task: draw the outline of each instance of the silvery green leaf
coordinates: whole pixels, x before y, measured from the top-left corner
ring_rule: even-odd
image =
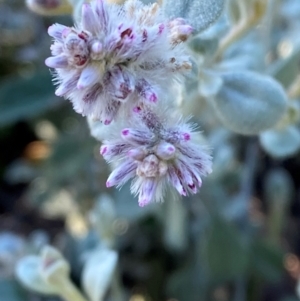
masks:
[[[215,110],[220,120],[230,129],[235,132],[246,135],[255,135],[274,126],[284,114],[287,107],[287,101],[285,93],[280,84],[271,78],[254,72],[247,71],[233,72],[221,73],[223,82],[221,89],[213,100]]]
[[[250,70],[257,71],[261,69],[262,65],[260,61],[256,59],[254,55],[249,53],[244,53],[244,54],[231,57],[232,58],[224,58],[224,59],[218,66],[223,69],[226,70]]]
[[[216,150],[214,154],[214,165],[212,177],[215,178],[228,175],[228,172],[232,171],[237,169],[237,163],[235,159],[235,151],[233,147],[233,146],[228,143],[224,143],[220,148],[216,149]]]
[[[193,27],[195,31],[203,31],[211,25],[218,19],[222,12],[224,7],[224,0],[190,0],[186,1],[176,0],[164,0],[163,3],[163,8],[166,15],[172,18],[181,17],[187,20],[189,24]]]
[[[205,38],[198,36],[189,41],[189,46],[195,53],[203,55],[213,55],[215,51],[216,51],[218,46],[218,42],[217,39],[207,38]]]
[[[266,178],[264,188],[264,192],[265,196],[269,203],[273,203],[285,205],[290,203],[292,201],[292,197],[294,193],[293,181],[290,175],[286,170],[282,169],[275,169],[268,173]]]
[[[30,235],[29,236],[29,241],[31,248],[34,252],[38,252],[44,247],[50,243],[50,237],[48,233],[45,230],[39,229],[32,231]]]
[[[285,158],[290,157],[296,154],[300,149],[300,133],[298,128],[292,125],[280,130],[274,129],[264,132],[260,134],[260,142],[265,151],[270,155],[275,158]]]
[[[25,286],[30,289],[36,292],[44,294],[57,294],[56,288],[49,284],[44,281],[40,274],[40,271],[39,271],[41,263],[41,257],[30,255],[32,256],[27,256],[18,261],[16,267],[16,271],[15,271],[17,279]]]
[[[237,1],[242,1],[240,0],[228,0],[226,3],[226,14],[229,18],[232,24],[236,24],[240,19],[240,12],[239,5]]]
[[[209,97],[217,94],[220,89],[221,89],[223,82],[222,78],[218,75],[215,73],[209,71],[203,70],[199,73],[199,93],[204,97]]]
[[[96,203],[93,209],[90,213],[90,219],[96,231],[100,237],[101,241],[105,243],[110,247],[114,244],[114,239],[115,235],[113,229],[113,223],[116,217],[115,207],[113,199],[109,195],[105,194],[101,194]]]
[[[293,48],[292,53],[287,57],[283,59],[277,60],[269,68],[268,73],[272,76],[277,80],[282,83],[284,87],[288,87],[292,82],[295,78],[299,72],[300,52],[300,45],[295,45],[297,46],[292,46]]]
[[[58,279],[68,279],[70,272],[70,266],[69,264],[60,252],[60,251],[49,245],[47,245],[42,248],[40,256],[41,260],[39,270],[39,272],[43,280],[48,284],[57,286]]]
[[[220,17],[215,23],[204,31],[199,33],[202,39],[207,40],[214,40],[214,39],[219,41],[228,31],[229,30],[229,26],[228,22],[226,18],[223,13]]]
[[[82,276],[82,283],[85,291],[90,300],[91,301],[101,301],[104,297],[107,290],[110,285],[116,267],[118,256],[116,252],[112,250],[101,248],[94,251],[89,255],[85,264]]]
[[[265,56],[265,50],[262,43],[256,42],[261,39],[257,32],[252,32],[243,38],[237,41],[227,50],[223,60],[220,62],[219,66],[221,69],[228,70],[246,69],[255,70],[261,70],[264,68],[265,64],[264,60]]]

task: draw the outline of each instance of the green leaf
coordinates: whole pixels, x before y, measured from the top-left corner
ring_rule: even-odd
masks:
[[[0,126],[8,125],[23,119],[26,119],[34,117],[51,108],[58,105],[59,102],[57,97],[55,97],[54,92],[55,89],[51,80],[51,76],[47,70],[44,72],[38,72],[28,79],[17,77],[11,77],[1,82],[0,87]]]
[[[272,65],[269,68],[268,73],[272,76],[277,80],[282,83],[283,86],[287,88],[293,81],[298,74],[299,73],[300,51],[300,45],[296,46],[298,47],[295,47],[293,52],[288,57],[284,59],[278,60]]]
[[[211,273],[211,277],[214,278],[231,279],[245,272],[248,262],[248,246],[242,234],[237,231],[231,224],[215,216],[211,225],[210,230],[204,243],[204,256],[203,260],[206,261]]]
[[[300,149],[300,132],[298,128],[292,125],[283,129],[273,130],[266,131],[260,134],[260,143],[265,151],[270,155],[275,158],[287,158],[292,156],[296,154]]]
[[[264,241],[255,241],[252,247],[250,266],[254,273],[268,281],[274,282],[279,281],[282,275],[284,270],[283,265],[283,252],[275,246],[268,243]]]
[[[113,278],[117,263],[118,257],[118,253],[112,250],[99,247],[95,250],[90,253],[85,264],[82,275],[82,284],[86,293],[91,301],[99,301],[103,300],[106,292],[110,285]]]
[[[195,31],[203,31],[215,22],[216,22],[223,10],[224,6],[224,0],[190,0],[186,1],[176,0],[164,0],[163,3],[163,8],[166,15],[172,18],[181,17],[187,20],[188,23],[193,27]]]
[[[254,135],[258,133],[274,126],[284,114],[287,107],[287,101],[285,93],[281,85],[270,77],[261,75],[254,72],[246,71],[234,72],[230,72],[222,73],[223,85],[214,99],[213,102],[216,112],[221,121],[230,129],[235,132],[246,135]]]
[[[39,256],[32,255],[28,255],[19,260],[16,267],[16,276],[20,283],[27,288],[36,292],[43,294],[50,295],[57,294],[57,289],[53,286],[47,283],[42,277],[40,273],[41,259]]]

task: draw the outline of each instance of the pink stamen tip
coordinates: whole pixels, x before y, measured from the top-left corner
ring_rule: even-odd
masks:
[[[141,108],[138,106],[133,108],[133,112],[138,113],[142,112],[141,111]]]
[[[159,27],[159,33],[160,35],[163,31],[165,27],[164,24],[160,24]]]
[[[185,190],[183,189],[180,194],[184,196],[186,196],[187,195]]]
[[[106,183],[106,187],[109,188],[113,186],[108,180]]]
[[[167,148],[169,152],[174,152],[175,150],[175,148],[170,146],[170,147]]]
[[[139,202],[139,206],[141,207],[145,207],[149,202],[147,200],[143,200]]]
[[[111,120],[105,120],[104,123],[104,125],[109,125],[111,122]]]
[[[185,141],[189,141],[191,138],[189,133],[185,133],[184,132],[183,137]]]
[[[188,184],[188,186],[192,189],[196,188],[195,187],[195,184],[194,183],[192,184]]]
[[[129,130],[128,129],[124,129],[123,131],[122,129],[122,135],[127,136],[129,134]]]
[[[105,147],[101,147],[100,152],[101,155],[104,155],[107,151],[107,146],[103,146]]]
[[[152,93],[149,99],[151,102],[156,102],[157,101],[157,97],[156,94]]]

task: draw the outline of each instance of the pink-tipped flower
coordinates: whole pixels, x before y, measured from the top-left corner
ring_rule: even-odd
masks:
[[[101,153],[105,159],[109,162],[117,163],[117,166],[108,178],[107,187],[116,186],[121,186],[130,179],[134,178],[131,190],[135,194],[139,194],[139,202],[140,206],[144,206],[154,201],[162,201],[165,188],[168,186],[175,188],[180,195],[184,196],[197,193],[202,183],[201,177],[205,176],[211,172],[212,163],[210,154],[206,149],[199,145],[196,138],[197,134],[188,123],[183,122],[168,116],[168,118],[164,117],[165,112],[158,112],[158,108],[151,108],[147,105],[134,110],[134,115],[128,123],[132,126],[122,129],[109,140],[104,141],[104,145],[101,148]]]
[[[162,92],[167,93],[171,91],[175,78],[191,67],[188,55],[186,55],[182,43],[174,43],[174,32],[179,32],[186,35],[190,32],[186,23],[180,19],[168,20],[163,16],[162,11],[158,4],[145,5],[138,0],[128,0],[122,5],[109,4],[104,0],[93,0],[89,3],[83,3],[81,21],[76,27],[68,27],[58,24],[52,25],[47,32],[55,39],[51,49],[52,57],[46,60],[46,65],[55,69],[58,86],[56,94],[71,100],[75,111],[84,115],[89,115],[95,119],[99,119],[105,124],[109,124],[115,117],[121,106],[131,103],[128,109],[136,102],[156,103]]]

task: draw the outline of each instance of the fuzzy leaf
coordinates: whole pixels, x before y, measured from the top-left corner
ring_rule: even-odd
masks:
[[[16,275],[18,279],[23,285],[32,290],[39,293],[46,294],[57,294],[57,290],[52,286],[44,281],[39,271],[41,263],[41,257],[30,255],[32,256],[27,256],[23,258],[17,263],[16,270]]]
[[[26,79],[17,77],[11,78],[1,82],[0,93],[0,125],[8,125],[17,121],[34,117],[42,113],[47,110],[56,106],[60,103],[54,93],[54,88],[52,83],[50,74],[47,72],[38,72],[33,77]]]
[[[292,156],[300,150],[300,134],[299,129],[294,126],[289,126],[284,129],[280,130],[271,130],[261,133],[260,138],[260,142],[265,151],[275,158],[286,158]]]
[[[110,196],[106,194],[101,194],[98,198],[95,204],[93,209],[90,213],[90,220],[99,237],[103,244],[104,242],[108,247],[112,247],[114,243],[114,237],[115,237],[113,229],[113,224],[115,220],[116,216],[114,200]]]
[[[203,31],[211,25],[218,19],[222,12],[224,7],[224,0],[190,0],[186,1],[174,0],[163,0],[164,6],[164,10],[166,15],[172,18],[181,17],[187,20],[192,27],[193,25],[194,31]]]
[[[221,89],[223,82],[222,83],[222,78],[218,76],[212,72],[206,70],[202,70],[199,75],[200,80],[199,83],[199,94],[203,96],[204,97],[209,97],[217,94],[220,89]]]
[[[214,54],[214,53],[217,49],[218,45],[218,43],[217,39],[209,38],[207,38],[198,36],[190,40],[189,44],[188,44],[191,49],[196,53],[204,56]]]
[[[279,60],[275,60],[277,61],[269,67],[268,72],[273,77],[280,82],[281,82],[284,87],[288,87],[292,82],[295,78],[299,72],[300,52],[300,45],[296,45],[293,50],[291,54],[287,57],[283,59]]]
[[[97,249],[89,255],[86,263],[84,269],[82,276],[82,283],[86,293],[91,301],[99,301],[103,300],[105,294],[111,282],[116,265],[118,256],[116,252],[108,249],[99,248],[101,249]]]
[[[247,71],[240,72],[227,72],[222,74],[223,85],[216,96],[213,101],[216,112],[222,122],[230,129],[235,132],[246,135],[255,135],[274,126],[283,115],[287,107],[287,101],[285,93],[281,85],[270,77]]]

